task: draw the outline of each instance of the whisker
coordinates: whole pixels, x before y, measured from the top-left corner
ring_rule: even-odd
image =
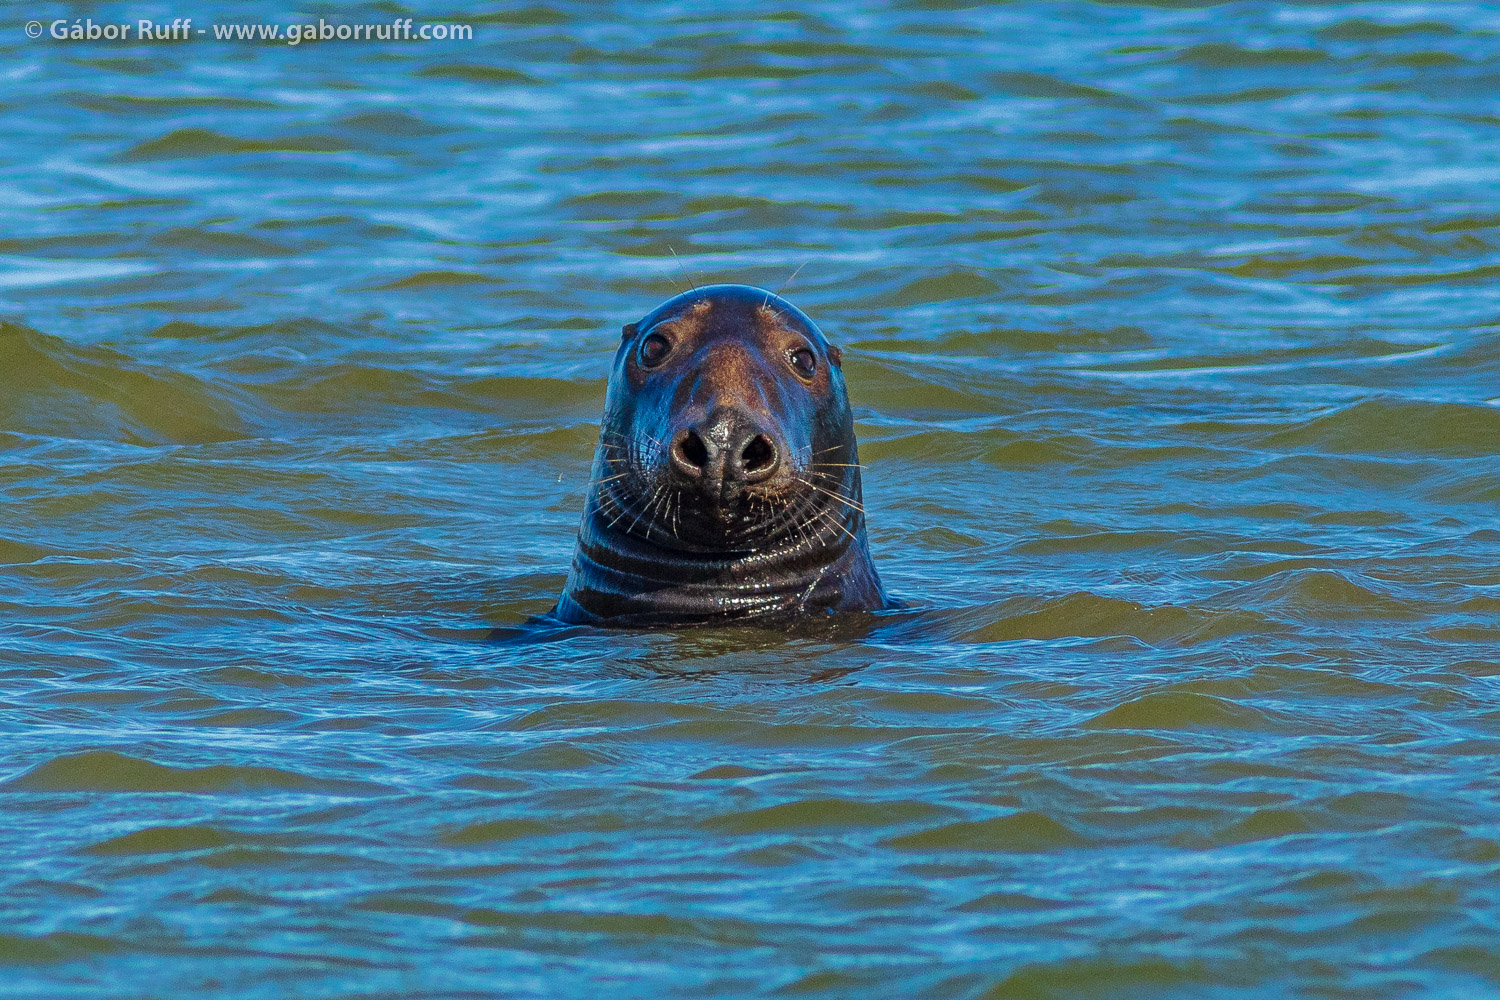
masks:
[[[826,489],[808,480],[800,480],[811,488],[840,502],[846,505],[862,514],[866,513],[865,509],[862,505],[843,495]]]
[[[658,486],[651,496],[641,508],[638,512],[625,532],[627,535],[632,534],[641,517],[645,514],[647,508],[661,491],[665,488],[665,484]]]
[[[809,548],[815,548],[813,540],[809,538],[805,529],[806,527],[802,519],[794,519],[791,523],[795,526],[797,531],[803,542]],[[789,501],[783,513],[791,509],[791,504]]]
[[[692,279],[673,247],[669,243],[668,248],[684,278],[688,281],[694,291],[698,291],[698,285]]]
[[[670,494],[664,485],[660,490],[660,500],[653,504],[651,508],[652,514],[651,518],[648,522],[646,529],[646,538],[650,536],[651,532],[656,525],[657,511],[660,506],[667,504],[670,498]]]
[[[606,494],[617,509],[617,513],[609,522],[606,527],[607,530],[613,530],[617,524],[627,516],[629,512],[628,506],[621,503],[617,497],[615,497],[612,490],[606,490]]]
[[[831,511],[824,509],[817,512],[820,518],[825,518],[853,541],[858,542],[857,537],[840,521],[834,517]]]
[[[810,258],[801,262],[792,273],[776,290],[773,294],[780,295],[783,289],[789,287],[803,268],[810,262]]]

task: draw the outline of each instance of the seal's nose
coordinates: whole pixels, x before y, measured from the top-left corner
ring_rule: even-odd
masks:
[[[781,452],[774,435],[764,429],[745,412],[722,406],[711,412],[708,417],[680,432],[670,448],[670,460],[675,469],[705,491],[731,497],[748,485],[766,480],[775,474],[780,466]]]

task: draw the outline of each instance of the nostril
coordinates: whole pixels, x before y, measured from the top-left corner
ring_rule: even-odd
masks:
[[[679,458],[688,465],[699,470],[703,469],[708,462],[709,456],[707,447],[702,439],[696,432],[688,430],[678,440],[676,444],[676,451]]]
[[[756,435],[744,448],[741,454],[741,465],[745,473],[750,474],[767,470],[773,465],[776,459],[776,448],[765,435]]]

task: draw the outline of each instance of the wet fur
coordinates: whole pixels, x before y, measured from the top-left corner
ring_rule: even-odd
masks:
[[[568,582],[553,615],[564,622],[612,625],[681,624],[878,609],[888,604],[867,548],[857,446],[837,350],[799,309],[765,290],[732,285],[698,288],[664,303],[639,323],[625,327],[611,377],[583,520]],[[727,400],[774,425],[787,449],[776,479],[723,502],[686,487],[672,475],[666,453],[677,427]],[[636,359],[641,340],[654,332],[668,333],[683,355],[658,371],[644,371]],[[819,364],[809,384],[786,364],[787,345],[808,344]]]

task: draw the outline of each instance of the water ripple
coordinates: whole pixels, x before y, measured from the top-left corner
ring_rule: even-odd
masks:
[[[0,713],[7,995],[60,998],[149,989],[258,995],[631,996],[1480,996],[1500,979],[1493,927],[1500,848],[1492,786],[1500,631],[1497,300],[1494,11],[1484,4],[922,3],[588,9],[566,1],[471,9],[353,5],[330,21],[469,23],[473,42],[140,45],[8,40],[0,285]],[[618,329],[679,289],[716,280],[782,287],[841,345],[860,437],[873,552],[899,610],[788,630],[528,631],[567,573]],[[194,8],[195,25],[289,19],[259,2]],[[47,3],[27,17],[83,17]]]

